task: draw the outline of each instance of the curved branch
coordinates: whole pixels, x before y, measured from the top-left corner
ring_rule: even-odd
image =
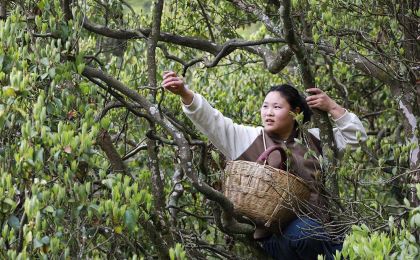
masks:
[[[83,27],[87,30],[100,35],[112,38],[121,39],[144,39],[150,37],[152,29],[139,28],[134,30],[114,29],[109,28],[105,26],[96,24],[87,19],[84,20]],[[163,42],[172,43],[178,45],[197,49],[214,54],[218,53],[220,47],[216,44],[209,41],[198,38],[192,37],[183,36],[162,32],[158,35],[158,40]]]
[[[94,120],[95,122],[99,122],[111,109],[117,108],[124,107],[124,104],[118,101],[114,101],[106,104],[104,108],[102,109],[100,113],[96,115]]]
[[[282,36],[283,34],[282,30],[281,25],[276,26],[268,16],[269,15],[265,14],[263,10],[256,6],[245,2],[241,0],[227,0],[232,3],[242,10],[246,12],[250,13],[257,17],[260,21],[264,23],[268,30],[278,36]]]
[[[236,49],[240,48],[260,56],[264,59],[268,70],[272,73],[277,73],[283,69],[289,62],[294,53],[287,48],[283,48],[276,54],[267,48],[261,47],[253,47],[251,46],[273,43],[285,43],[285,40],[281,38],[271,38],[254,41],[249,41],[237,39],[234,39],[222,45],[203,39],[192,37],[160,32],[158,40],[164,42],[195,49],[207,52],[217,56],[214,62],[209,63],[210,67],[217,65],[218,61]],[[87,19],[83,23],[84,28],[94,33],[111,38],[122,39],[143,39],[149,37],[151,33],[151,29],[145,29],[141,28],[134,30],[119,30],[96,24]],[[178,58],[165,54],[169,58],[173,59],[184,65],[184,72],[191,66],[204,60],[202,58],[198,58],[186,63],[184,63]],[[308,40],[304,42],[310,43],[313,41]]]
[[[98,144],[105,153],[107,155],[109,162],[110,160],[112,170],[115,172],[121,172],[126,173],[126,169],[124,163],[113,144],[110,136],[107,130],[104,129],[98,134],[97,141]]]
[[[268,39],[264,39],[255,41],[247,41],[238,39],[234,39],[230,40],[224,44],[222,48],[218,53],[215,58],[212,62],[205,64],[207,65],[205,66],[210,68],[216,66],[220,60],[224,57],[228,55],[236,49],[239,48],[244,47],[248,47],[252,46],[265,44],[270,43],[283,43],[287,42],[284,39],[280,38],[266,38]],[[260,53],[256,52],[258,53],[256,54],[262,54]],[[267,49],[266,52],[267,54]]]

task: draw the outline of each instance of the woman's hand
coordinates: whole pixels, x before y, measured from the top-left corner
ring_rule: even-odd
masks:
[[[324,92],[318,88],[310,88],[305,91],[313,95],[307,97],[306,100],[310,108],[314,108],[327,112],[335,119],[337,119],[341,117],[346,111],[344,108],[339,105]]]
[[[177,76],[175,72],[171,71],[165,71],[163,75],[163,79],[162,86],[166,89],[175,94],[180,96],[182,98],[182,102],[187,105],[191,104],[193,100],[194,94],[191,90],[190,91],[184,83],[184,82],[182,78]]]

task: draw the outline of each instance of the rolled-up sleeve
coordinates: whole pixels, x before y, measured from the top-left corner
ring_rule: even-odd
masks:
[[[340,151],[344,150],[346,146],[351,146],[349,147],[355,148],[362,142],[366,141],[367,135],[364,127],[362,123],[358,117],[353,113],[346,111],[340,118],[333,120],[335,126],[333,129],[334,138],[338,149]],[[311,133],[319,139],[319,128],[314,128],[309,130]]]

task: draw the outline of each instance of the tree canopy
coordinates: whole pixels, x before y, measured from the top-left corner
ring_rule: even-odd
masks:
[[[420,200],[419,102],[420,92],[420,0],[367,0],[363,1],[329,0],[191,0],[164,1],[88,0],[0,0],[0,217],[1,223],[0,258],[77,258],[248,259],[265,257],[252,236],[253,226],[235,215],[232,203],[218,190],[226,159],[193,126],[183,114],[180,100],[160,87],[163,71],[172,70],[183,75],[190,88],[206,97],[213,106],[238,123],[260,126],[259,110],[266,91],[274,84],[290,83],[302,90],[316,85],[349,110],[359,115],[370,137],[354,151],[348,150],[340,160],[336,155],[329,116],[318,112],[311,126],[321,128],[325,182],[332,197],[342,229],[346,234],[342,255],[351,259],[391,258],[415,259],[419,256]]]

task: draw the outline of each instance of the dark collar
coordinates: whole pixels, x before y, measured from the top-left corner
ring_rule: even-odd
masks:
[[[265,134],[271,138],[274,142],[278,144],[287,143],[287,144],[295,142],[295,139],[299,137],[300,132],[296,124],[292,131],[287,140],[284,140],[280,138],[276,135],[275,134],[271,134],[267,133],[264,129]]]

